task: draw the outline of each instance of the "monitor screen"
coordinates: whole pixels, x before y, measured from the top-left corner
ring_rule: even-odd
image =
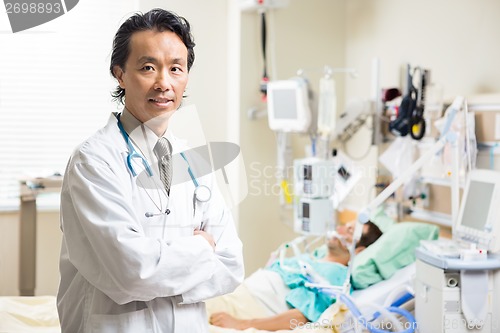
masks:
[[[306,132],[309,128],[311,121],[311,113],[309,104],[310,102],[308,92],[308,84],[306,80],[302,78],[294,78],[296,79],[274,81],[270,81],[267,86],[267,102],[268,120],[270,128],[275,131],[294,132]]]
[[[487,222],[494,190],[495,184],[476,180],[471,180],[467,197],[464,202],[463,214],[461,224],[464,226],[477,230],[484,231],[484,228]]]
[[[465,186],[464,193],[460,205],[460,210],[456,224],[453,230],[454,238],[470,243],[475,243],[476,245],[494,253],[500,253],[500,172],[495,170],[474,169],[469,172]]]
[[[280,89],[274,91],[273,105],[274,107],[274,114],[275,118],[280,119],[297,119],[296,89]]]
[[[303,169],[304,173],[304,180],[308,180],[311,181],[312,179],[312,165],[304,165]]]
[[[310,206],[309,203],[303,203],[302,206],[302,214],[303,218],[310,218],[310,208],[309,210]]]

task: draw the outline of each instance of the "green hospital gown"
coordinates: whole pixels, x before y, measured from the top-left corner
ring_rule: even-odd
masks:
[[[268,269],[277,272],[281,277],[286,285],[291,289],[286,298],[286,302],[293,308],[299,309],[307,319],[313,322],[317,321],[321,315],[329,306],[335,302],[335,298],[317,290],[305,287],[304,283],[308,281],[306,277],[299,273],[299,259],[309,264],[314,270],[317,273],[327,280],[331,285],[342,286],[347,276],[347,267],[341,264],[330,262],[313,261],[308,255],[303,256],[285,259],[284,263],[285,267],[292,268],[294,272],[290,272],[282,268],[279,261],[274,262]]]

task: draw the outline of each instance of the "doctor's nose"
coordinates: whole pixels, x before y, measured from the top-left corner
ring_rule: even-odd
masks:
[[[156,78],[154,86],[154,89],[158,91],[167,91],[172,89],[172,77],[171,77],[166,73],[159,73]]]

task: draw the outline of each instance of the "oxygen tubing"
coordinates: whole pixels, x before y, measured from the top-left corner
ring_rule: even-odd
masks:
[[[376,327],[369,322],[365,318],[351,299],[347,296],[341,293],[339,296],[340,301],[344,303],[349,309],[359,323],[361,324],[372,333],[390,333],[390,331],[384,330]],[[416,328],[416,320],[412,314],[408,311],[394,306],[391,306],[386,309],[390,312],[398,314],[406,318],[409,323],[411,323],[410,327],[409,327],[403,331],[398,332],[401,333],[413,333]]]
[[[350,310],[360,324],[361,324],[371,332],[374,333],[388,333],[391,331],[384,330],[376,327],[372,324],[366,320],[357,307],[350,298],[345,295],[341,294],[340,299]],[[412,314],[407,311],[403,309],[391,306],[387,308],[387,310],[394,313],[399,314],[406,318],[412,324],[409,328],[399,333],[413,333],[415,329],[416,325],[416,321]]]

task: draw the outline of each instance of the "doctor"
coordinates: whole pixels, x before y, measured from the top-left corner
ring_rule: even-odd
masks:
[[[195,178],[193,157],[183,153],[181,159],[169,159],[170,152],[175,157],[188,148],[168,130],[169,119],[180,106],[194,59],[193,43],[189,22],[166,10],[156,9],[144,14],[136,14],[124,22],[115,36],[110,69],[119,84],[113,96],[124,104],[123,113],[111,115],[107,125],[81,144],[70,157],[64,178],[61,203],[61,224],[63,239],[60,262],[61,281],[57,298],[57,304],[63,333],[88,332],[208,332],[204,300],[233,291],[243,278],[242,246],[236,232],[230,213],[225,207],[212,175]],[[160,141],[166,142],[167,154],[159,154],[156,148]],[[188,181],[175,181],[184,177],[189,170]],[[206,190],[200,196],[194,194],[197,189]],[[162,166],[166,157],[167,167]]]

